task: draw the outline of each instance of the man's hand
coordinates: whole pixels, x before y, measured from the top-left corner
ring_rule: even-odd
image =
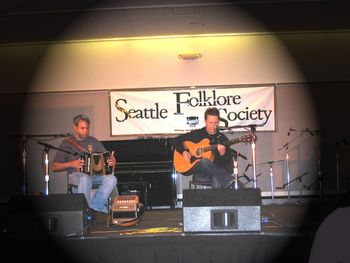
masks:
[[[76,160],[71,161],[69,166],[76,169],[77,171],[81,169],[84,165],[85,164],[84,160],[78,159]]]
[[[223,156],[226,152],[226,147],[224,145],[218,144],[217,147],[217,149],[220,155]]]
[[[107,161],[109,166],[110,166],[114,167],[116,164],[116,159],[114,155],[114,151],[113,150],[110,157]]]
[[[183,157],[185,161],[189,162],[190,164],[191,160],[191,156],[189,152],[188,151],[184,151],[182,154]]]

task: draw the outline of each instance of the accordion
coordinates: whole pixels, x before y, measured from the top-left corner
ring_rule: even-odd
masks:
[[[140,217],[143,212],[142,208],[143,208],[142,204],[140,203],[139,202],[139,197],[136,195],[125,195],[123,196],[117,196],[114,198],[114,202],[112,206],[112,224],[122,224],[128,222],[130,222],[136,220]]]
[[[114,173],[113,167],[108,165],[108,159],[110,159],[111,155],[109,151],[104,151],[106,152],[98,153],[92,153],[84,152],[80,154],[80,159],[85,161],[83,162],[85,162],[83,166],[80,170],[82,172],[89,175],[106,175]]]

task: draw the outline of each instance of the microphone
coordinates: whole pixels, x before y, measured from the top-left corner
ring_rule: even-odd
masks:
[[[307,128],[305,130],[312,136],[314,136],[314,133]]]

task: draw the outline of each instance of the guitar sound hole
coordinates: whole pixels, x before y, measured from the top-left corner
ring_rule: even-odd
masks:
[[[198,150],[197,148],[195,152],[197,157],[201,156],[203,152],[202,149],[203,148],[198,148]]]

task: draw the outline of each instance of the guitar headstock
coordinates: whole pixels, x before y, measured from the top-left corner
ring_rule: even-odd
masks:
[[[240,141],[243,142],[247,143],[254,142],[258,139],[257,138],[256,134],[251,133],[246,135],[245,135],[240,138]]]

